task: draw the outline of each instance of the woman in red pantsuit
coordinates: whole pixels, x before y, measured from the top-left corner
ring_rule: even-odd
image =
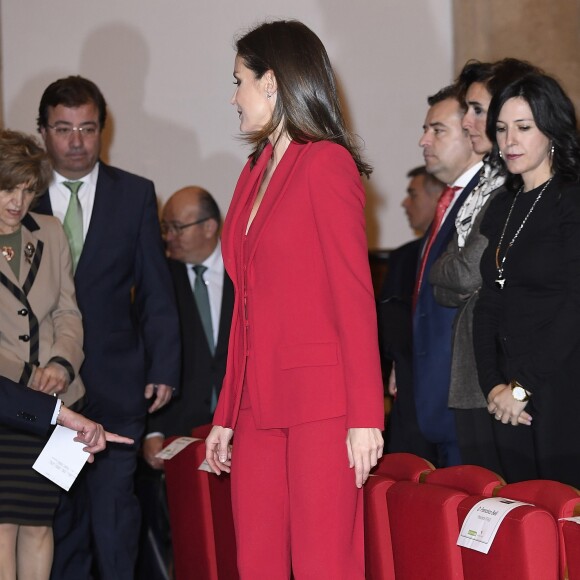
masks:
[[[207,459],[215,473],[232,472],[232,500],[238,550],[238,568],[242,578],[277,580],[294,578],[364,579],[364,560],[361,488],[382,453],[383,399],[374,305],[365,234],[364,193],[359,174],[371,174],[344,123],[336,92],[335,79],[325,48],[314,33],[298,21],[275,21],[258,26],[237,41],[234,73],[236,88],[232,101],[238,111],[241,131],[255,148],[240,177],[224,226],[222,244],[225,267],[237,288],[226,375],[207,444]],[[228,448],[235,427],[236,435],[233,459]]]

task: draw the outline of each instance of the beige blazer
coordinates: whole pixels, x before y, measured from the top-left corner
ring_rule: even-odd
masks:
[[[60,222],[54,217],[30,213],[22,220],[22,249],[20,259],[20,278],[17,280],[5,258],[0,255],[0,375],[29,386],[36,365],[43,367],[52,360],[64,366],[74,379],[69,386],[67,392],[59,396],[68,407],[84,396],[85,389],[79,375],[79,370],[84,358],[82,349],[83,339],[82,318],[76,302],[69,245]]]

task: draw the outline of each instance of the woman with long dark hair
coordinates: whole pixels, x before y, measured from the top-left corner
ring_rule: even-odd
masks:
[[[505,180],[505,167],[491,162],[492,144],[486,133],[487,114],[492,97],[511,82],[530,72],[540,71],[529,63],[509,57],[494,63],[468,61],[456,80],[466,109],[461,126],[468,132],[475,153],[484,154],[484,163],[480,176],[479,182],[462,205],[455,220],[456,232],[446,251],[431,268],[430,277],[436,299],[442,305],[458,309],[454,322],[451,376],[449,391],[449,405],[454,411],[458,442],[463,463],[480,465],[499,473],[504,471],[495,448],[492,423],[487,411],[487,402],[481,391],[477,375],[473,343],[473,313],[481,285],[480,260],[489,240],[480,232],[480,224],[493,198],[500,192]]]
[[[361,487],[382,453],[383,401],[374,301],[368,262],[364,214],[364,192],[359,175],[372,172],[345,126],[337,94],[334,75],[324,46],[312,31],[298,21],[275,21],[258,26],[237,40],[234,74],[236,88],[232,103],[238,111],[241,130],[254,149],[239,179],[223,229],[223,260],[236,289],[227,371],[214,418],[214,427],[207,440],[207,458],[214,472],[231,471],[228,445],[235,427],[235,447],[231,462],[233,507],[240,577],[256,580],[294,577],[364,579],[364,560]]]
[[[558,480],[580,488],[580,463],[579,458],[580,424],[577,417],[580,371],[580,146],[573,104],[555,80],[544,74],[529,74],[503,88],[491,101],[487,122],[487,133],[493,144],[492,160],[504,163],[507,170],[506,189],[493,200],[483,220],[481,231],[490,240],[481,262],[483,284],[474,314],[474,344],[480,383],[488,404],[488,411],[493,415],[497,447],[507,481],[516,481],[536,477]]]

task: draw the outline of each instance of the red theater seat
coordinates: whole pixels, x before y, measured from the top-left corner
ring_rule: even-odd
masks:
[[[501,524],[488,554],[481,553],[472,549],[460,547],[465,580],[558,580],[558,534],[556,522],[549,512],[536,506],[519,506],[508,513]],[[458,520],[461,527],[471,508],[484,497],[470,496],[463,500],[458,507]]]
[[[379,475],[387,477],[395,481],[405,480],[406,481],[418,481],[420,476],[424,473],[433,471],[435,468],[430,462],[416,455],[408,453],[389,453],[380,458],[376,466],[370,471],[374,475]]]
[[[460,549],[456,544],[459,531],[457,507],[468,495],[462,491],[437,485],[400,481],[393,484],[387,491],[387,503],[392,541],[395,575],[396,580],[462,580],[463,572]]]
[[[460,465],[449,467],[436,469],[423,475],[421,481],[425,483],[440,485],[460,490],[469,495],[480,495],[491,498],[498,489],[505,485],[505,481],[497,474],[483,467],[472,465]]]
[[[203,439],[192,443],[170,460],[166,460],[165,469],[168,501],[173,544],[176,580],[238,580],[236,561],[236,544],[231,510],[230,481],[227,473],[219,476],[197,469],[205,457],[205,444]]]
[[[418,482],[422,474],[433,470],[433,465],[427,461],[414,455],[405,453],[397,453],[383,456],[364,487],[365,525],[365,554],[366,576],[367,580],[391,580],[395,578],[390,529],[386,498],[386,493],[388,489],[395,481],[406,480]]]
[[[556,481],[546,480],[530,480],[506,485],[498,492],[501,496],[533,504],[548,511],[558,524],[559,536],[560,577],[565,578],[566,562],[566,554],[560,519],[573,516],[576,510],[580,509],[580,492],[575,488]]]
[[[565,521],[562,524],[562,530],[564,541],[568,571],[568,580],[580,580],[580,524],[575,522]]]

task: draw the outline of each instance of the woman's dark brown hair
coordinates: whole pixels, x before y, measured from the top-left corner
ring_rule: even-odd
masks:
[[[501,163],[497,138],[497,124],[501,110],[505,103],[512,98],[521,98],[529,105],[535,124],[541,133],[549,139],[553,150],[550,154],[552,172],[569,181],[578,183],[580,179],[580,135],[578,131],[575,106],[556,79],[546,74],[531,73],[513,81],[493,96],[489,109],[486,128],[488,137],[493,145],[491,157],[493,162]],[[521,175],[508,173],[506,187],[517,190],[523,183]]]
[[[347,130],[338,97],[335,77],[326,50],[317,35],[301,22],[293,20],[287,21],[281,20],[261,24],[236,40],[237,53],[247,68],[253,71],[256,79],[260,79],[267,71],[273,71],[277,85],[277,99],[272,118],[261,130],[250,133],[245,139],[256,146],[251,156],[254,164],[267,143],[268,138],[277,128],[287,133],[291,139],[299,143],[326,140],[342,145],[350,152],[360,173],[369,176],[373,168],[363,160],[353,135]]]

